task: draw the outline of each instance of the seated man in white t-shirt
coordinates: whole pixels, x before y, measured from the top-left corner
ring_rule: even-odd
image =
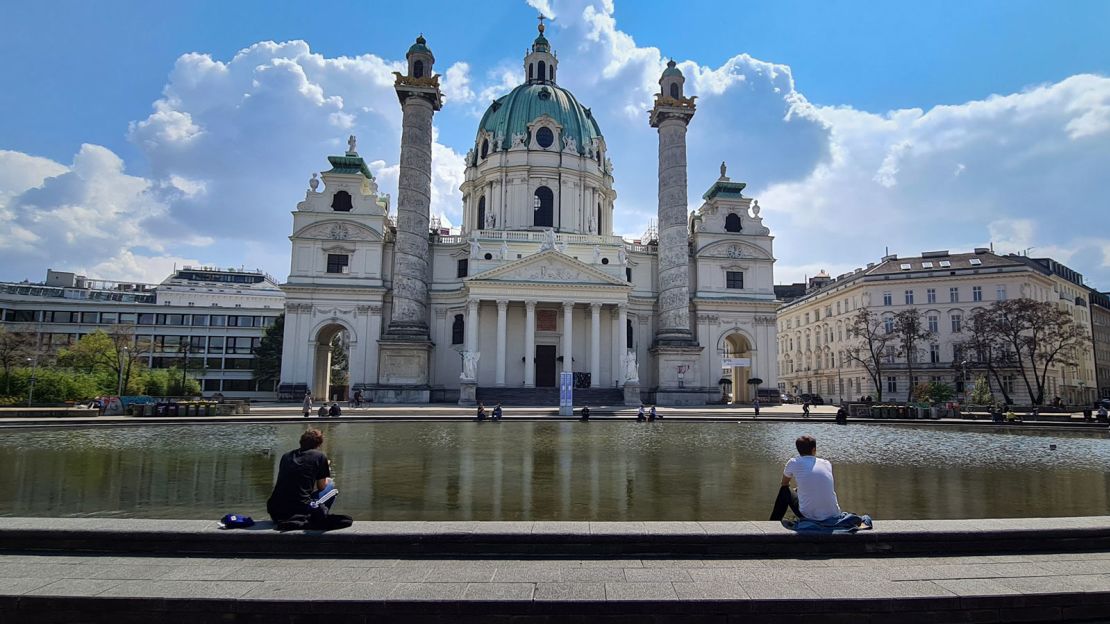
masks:
[[[795,441],[799,456],[789,460],[784,468],[780,491],[770,520],[780,520],[784,517],[787,506],[791,508],[798,517],[819,521],[840,516],[841,512],[834,488],[834,481],[831,463],[827,460],[816,457],[816,440],[810,436],[801,436]],[[796,495],[790,492],[789,487],[791,479],[795,480],[797,487]]]

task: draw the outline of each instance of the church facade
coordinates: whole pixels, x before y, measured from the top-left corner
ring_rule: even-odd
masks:
[[[773,238],[762,222],[759,204],[742,193],[745,185],[726,176],[725,165],[697,211],[687,214],[686,130],[696,111],[694,98],[684,96],[684,78],[672,60],[664,72],[648,122],[659,134],[658,237],[632,243],[614,233],[613,167],[597,115],[558,84],[558,60],[541,29],[523,63],[521,84],[489,105],[466,159],[461,232],[449,235],[429,229],[432,117],[443,105],[432,53],[421,36],[407,53],[407,73],[396,73],[395,88],[404,113],[396,217],[351,139],[346,154],[328,157],[332,169],[315,178],[293,214],[291,272],[282,288],[287,296],[281,387],[284,395],[328,396],[335,343],[346,352],[349,387],[376,402],[403,402],[497,400],[500,395],[533,396],[543,404],[558,385],[560,372],[574,373],[576,401],[694,405],[723,401],[746,402],[755,397],[755,377],[768,389],[777,385]]]

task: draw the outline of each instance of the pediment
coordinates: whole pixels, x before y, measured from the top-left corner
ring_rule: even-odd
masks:
[[[572,285],[596,285],[629,287],[628,283],[598,269],[555,250],[547,250],[470,277],[466,282],[487,282],[546,283]]]
[[[292,234],[294,238],[300,238],[345,241],[378,241],[382,240],[381,234],[369,227],[350,220],[331,220],[311,224]]]
[[[771,259],[767,251],[756,245],[733,238],[732,240],[725,240],[708,243],[697,252],[697,256],[703,258],[753,259],[764,260]]]

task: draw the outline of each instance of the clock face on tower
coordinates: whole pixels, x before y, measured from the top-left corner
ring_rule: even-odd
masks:
[[[349,230],[344,224],[336,224],[331,227],[329,233],[330,239],[341,240],[345,240],[349,238]]]

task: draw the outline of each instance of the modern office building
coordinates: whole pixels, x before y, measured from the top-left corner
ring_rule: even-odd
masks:
[[[11,331],[33,333],[43,353],[74,344],[83,336],[98,330],[113,331],[125,326],[133,336],[133,347],[150,368],[180,368],[188,357],[190,374],[199,380],[205,395],[220,392],[228,398],[275,398],[274,387],[261,387],[252,380],[253,354],[265,330],[283,310],[285,296],[272,278],[262,273],[245,270],[183,267],[158,285],[88,279],[72,273],[49,270],[44,283],[0,283],[0,325]]]

